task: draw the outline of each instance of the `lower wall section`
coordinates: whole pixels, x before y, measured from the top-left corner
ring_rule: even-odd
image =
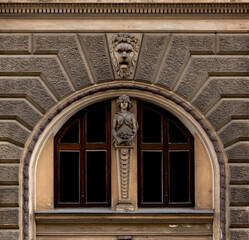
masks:
[[[157,212],[153,210],[145,212],[138,211],[121,213],[109,210],[104,213],[78,213],[74,212],[62,213],[51,212],[41,213],[43,212],[36,213],[36,236],[38,240],[61,239],[85,239],[89,240],[94,239],[113,240],[111,239],[144,240],[188,240],[211,240],[213,235],[213,229],[212,225],[213,219],[213,211],[192,211],[191,213],[183,210],[174,213],[173,211],[167,213]]]

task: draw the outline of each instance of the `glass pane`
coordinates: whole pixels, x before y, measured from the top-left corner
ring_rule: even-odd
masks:
[[[144,107],[143,106],[142,113],[142,138],[144,143],[161,143],[161,139],[162,139],[161,135],[162,127],[161,118],[161,114],[151,109]]]
[[[106,140],[106,108],[104,107],[100,107],[87,113],[87,142],[105,142]]]
[[[169,142],[172,143],[184,143],[188,142],[188,140],[184,133],[171,121],[169,121]]]
[[[79,143],[79,121],[78,121],[72,125],[65,133],[60,140],[60,143]]]
[[[143,160],[142,158],[143,164],[143,178],[142,201],[145,202],[162,202],[162,152],[160,151],[143,151]]]
[[[59,155],[60,159],[60,173],[59,182],[60,190],[59,188],[60,193],[59,200],[60,198],[60,202],[79,202],[79,152],[67,151],[60,151]]]
[[[86,166],[87,188],[87,202],[106,202],[106,174],[106,151],[87,151],[86,156]]]
[[[189,152],[187,151],[170,151],[169,156],[170,154],[170,202],[189,202]]]

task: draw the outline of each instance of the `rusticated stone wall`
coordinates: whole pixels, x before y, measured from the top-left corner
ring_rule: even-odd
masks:
[[[249,228],[249,99],[249,81],[248,77],[249,67],[249,34],[181,33],[157,33],[144,33],[134,77],[135,82],[144,82],[158,85],[183,97],[189,103],[198,108],[209,121],[217,132],[223,144],[228,159],[229,173],[229,192],[230,210],[230,219],[226,219],[230,227],[230,240],[248,240]],[[0,239],[9,240],[19,239],[18,212],[19,203],[18,196],[18,179],[20,156],[29,135],[41,117],[57,102],[74,92],[94,84],[114,82],[115,80],[109,52],[106,34],[97,33],[61,34],[44,33],[34,34],[25,33],[13,34],[1,33],[0,38]]]

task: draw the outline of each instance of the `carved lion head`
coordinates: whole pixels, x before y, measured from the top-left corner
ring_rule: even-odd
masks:
[[[137,59],[138,55],[139,45],[139,40],[133,36],[129,34],[125,33],[121,33],[112,38],[109,43],[110,46],[111,56],[115,70],[117,73],[121,78],[125,78],[129,77],[132,73],[134,69],[135,63]]]

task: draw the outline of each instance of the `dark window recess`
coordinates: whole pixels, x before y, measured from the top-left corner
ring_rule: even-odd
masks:
[[[187,137],[185,135],[180,128],[175,125],[172,121],[169,121],[169,142],[172,143],[187,143],[188,141]]]
[[[144,202],[162,202],[162,153],[159,151],[143,151],[143,155],[142,159],[143,169],[143,199]]]
[[[55,157],[54,162],[54,203],[55,207],[103,207],[110,206],[110,201],[111,197],[110,192],[110,183],[111,175],[110,170],[111,164],[111,132],[110,109],[110,102],[104,102],[92,106],[81,111],[76,114],[68,121],[64,125],[55,136],[54,141],[54,153]]]
[[[106,202],[106,176],[107,172],[106,165],[106,151],[87,151],[86,156],[86,171],[87,193],[87,202]]]
[[[162,139],[162,124],[161,119],[162,117],[160,113],[149,108],[145,107],[143,107],[142,110],[142,137],[143,143],[161,143]]]
[[[189,152],[187,151],[170,151],[169,155],[170,161],[170,202],[188,202],[190,201],[189,196]]]
[[[193,154],[194,138],[185,126],[175,117],[169,112],[151,104],[143,102],[138,102],[138,124],[139,122],[138,136],[138,203],[140,207],[194,207],[194,163]]]
[[[74,123],[64,134],[60,140],[60,143],[79,143],[79,121],[78,121]]]
[[[64,151],[60,151],[59,155],[60,175],[59,186],[60,184],[60,202],[79,202],[79,152]]]
[[[86,114],[87,124],[86,123],[87,129],[86,128],[87,137],[87,142],[106,142],[106,108],[104,107],[100,107],[98,108],[90,111]]]

